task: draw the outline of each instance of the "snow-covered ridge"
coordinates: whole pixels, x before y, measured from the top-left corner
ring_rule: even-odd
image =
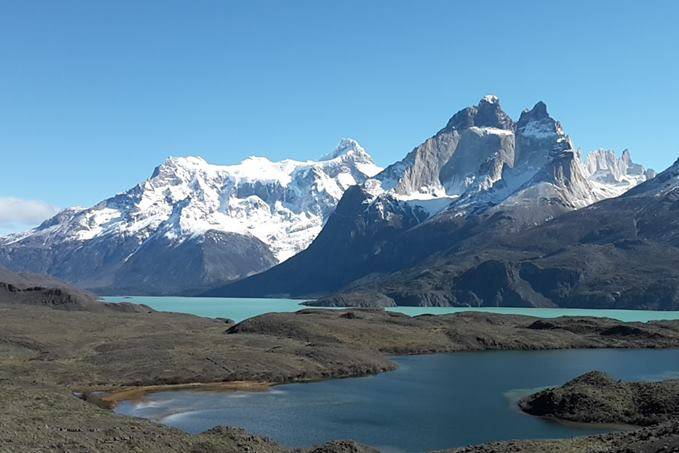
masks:
[[[619,196],[628,190],[643,182],[656,176],[655,172],[640,165],[632,162],[630,153],[627,149],[623,151],[621,157],[617,157],[615,151],[598,149],[589,153],[586,159],[583,163],[588,177],[593,181],[595,185],[601,187],[605,190],[611,191],[615,196]]]
[[[38,241],[46,245],[62,242],[83,242],[110,237],[121,241],[134,236],[142,246],[145,240],[161,235],[177,244],[188,238],[199,236],[211,230],[254,236],[269,246],[277,260],[284,260],[304,249],[316,236],[346,189],[353,185],[360,184],[381,171],[369,155],[354,139],[343,139],[335,150],[318,161],[285,160],[275,163],[264,157],[251,157],[235,165],[212,165],[200,157],[171,157],[155,169],[151,177],[128,191],[103,201],[88,209],[66,209],[31,231],[0,239],[0,246],[25,240]]]

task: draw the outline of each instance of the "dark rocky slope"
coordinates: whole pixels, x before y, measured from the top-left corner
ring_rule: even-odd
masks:
[[[146,241],[135,252],[117,271],[109,288],[98,288],[97,293],[124,294],[150,294],[157,295],[194,293],[224,281],[235,280],[270,268],[278,262],[267,245],[257,238],[240,234],[210,230],[198,237],[189,238],[178,244],[164,237],[158,237]]]

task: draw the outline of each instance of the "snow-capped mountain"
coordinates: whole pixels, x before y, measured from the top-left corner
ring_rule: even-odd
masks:
[[[537,226],[564,214],[621,194],[655,174],[632,162],[628,151],[619,158],[611,151],[595,151],[583,159],[560,123],[550,116],[543,101],[524,111],[518,121],[514,121],[502,110],[498,97],[490,95],[481,99],[478,105],[465,108],[454,115],[441,130],[411,151],[404,159],[391,165],[361,186],[347,191],[321,233],[305,251],[269,271],[213,292],[214,295],[314,294],[333,291],[366,279],[374,279],[454,249],[474,249],[490,239]]]
[[[149,179],[131,189],[88,208],[72,208],[62,211],[33,230],[0,238],[0,263],[16,270],[46,273],[94,290],[169,293],[200,288],[240,278],[264,270],[304,249],[316,236],[346,189],[353,185],[361,184],[382,170],[355,140],[343,139],[335,150],[318,161],[271,161],[262,157],[251,157],[236,165],[224,166],[210,164],[199,157],[170,158],[157,168]]]
[[[469,107],[454,115],[444,129],[418,147],[403,160],[388,167],[364,185],[374,197],[389,196],[415,207],[420,207],[427,217],[446,210],[459,215],[490,206],[516,204],[521,200],[559,202],[563,211],[581,208],[600,200],[620,195],[641,182],[653,177],[656,173],[632,162],[628,149],[618,158],[613,151],[601,150],[593,151],[584,160],[559,123],[550,116],[544,103],[538,102],[532,109],[524,111],[516,124],[502,109],[497,96],[484,96],[477,106]],[[555,213],[550,213],[537,223],[552,217]]]

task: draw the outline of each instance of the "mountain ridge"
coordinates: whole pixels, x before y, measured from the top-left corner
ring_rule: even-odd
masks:
[[[603,168],[584,160],[559,122],[549,116],[546,105],[541,102],[523,112],[516,124],[502,111],[497,96],[486,96],[477,106],[466,108],[455,114],[441,130],[413,150],[402,160],[389,166],[381,173],[345,193],[338,205],[336,215],[331,216],[322,231],[306,250],[287,261],[263,273],[207,293],[211,295],[255,296],[270,295],[310,296],[332,292],[364,280],[377,279],[453,250],[480,247],[494,237],[510,234],[545,223],[566,213],[623,193],[652,174],[632,162],[628,152],[614,161],[615,165]],[[597,153],[590,158],[596,162]]]
[[[17,270],[49,274],[91,290],[103,293],[132,293],[171,294],[195,291],[262,271],[302,250],[316,235],[346,189],[365,180],[381,170],[366,151],[354,139],[342,139],[335,150],[318,161],[284,160],[276,163],[262,157],[249,157],[239,164],[226,166],[209,164],[201,157],[171,157],[155,168],[150,178],[130,189],[103,201],[90,208],[70,208],[62,211],[33,230],[0,238],[0,264]]]
[[[617,197],[604,200],[578,210],[571,211],[543,224],[512,234],[491,238],[480,247],[449,251],[420,264],[376,279],[360,281],[343,289],[344,299],[358,299],[354,294],[363,294],[370,298],[388,297],[399,305],[519,306],[544,307],[673,310],[679,309],[679,222],[676,213],[679,208],[679,161],[656,177]],[[371,302],[364,300],[363,305],[369,306]]]

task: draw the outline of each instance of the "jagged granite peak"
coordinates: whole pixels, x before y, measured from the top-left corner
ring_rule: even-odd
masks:
[[[549,115],[546,104],[540,100],[532,109],[525,109],[522,113],[516,125],[517,132],[527,136],[540,137],[550,137],[556,135],[563,135],[562,125]]]
[[[641,165],[633,162],[630,151],[626,148],[619,158],[613,150],[598,149],[589,153],[584,163],[588,178],[616,196],[621,194],[643,182],[654,178],[656,174],[654,170],[648,169]]]
[[[12,269],[50,274],[92,290],[167,293],[193,290],[244,277],[266,269],[304,249],[318,233],[344,192],[350,187],[364,182],[381,170],[355,140],[343,139],[335,151],[320,161],[285,160],[275,163],[264,157],[250,157],[236,165],[213,165],[198,157],[170,157],[155,169],[150,178],[127,191],[105,200],[88,209],[76,208],[62,211],[33,230],[0,238],[0,263]]]
[[[557,122],[548,114],[547,105],[543,101],[539,101],[530,109],[524,109],[521,114],[518,122],[517,123],[517,128],[523,127],[527,124],[531,122],[538,122],[547,121],[553,124]]]
[[[372,158],[359,143],[359,142],[352,138],[342,138],[336,147],[332,152],[321,157],[320,161],[336,159],[341,156],[353,157],[354,159],[363,160],[373,163]]]
[[[456,113],[448,122],[444,130],[460,130],[472,127],[487,128],[494,128],[506,130],[511,130],[514,124],[511,118],[502,110],[498,96],[492,95],[485,95],[479,102],[477,106],[470,106]]]
[[[375,178],[379,183],[382,190],[391,191],[402,197],[428,198],[445,196],[450,197],[457,197],[473,186],[489,187],[499,178],[504,167],[514,165],[514,123],[501,108],[496,96],[486,96],[475,106],[465,108],[454,115],[443,129],[416,148],[402,160],[388,167]]]
[[[446,127],[415,149],[403,160],[389,167],[375,178],[380,184],[367,183],[374,194],[386,191],[403,200],[419,205],[429,211],[432,205],[441,206],[443,200],[448,200],[448,210],[468,210],[472,204],[476,210],[479,205],[497,204],[519,190],[523,190],[540,171],[565,155],[569,156],[580,167],[577,174],[591,181],[575,185],[583,189],[563,193],[580,199],[563,200],[563,206],[583,206],[598,200],[618,195],[655,175],[632,161],[628,151],[622,158],[594,152],[584,163],[560,123],[549,114],[546,104],[540,100],[531,108],[523,111],[518,122],[514,123],[501,109],[499,101],[496,96],[485,96],[477,106],[468,107],[455,114]],[[605,179],[602,168],[613,175]],[[596,170],[598,160],[602,161],[600,170]],[[431,199],[441,200],[432,204]]]
[[[574,148],[569,138],[564,132],[561,124],[549,115],[546,104],[540,100],[531,110],[527,109],[523,111],[516,125],[517,146],[515,166],[526,166],[534,168],[542,166],[554,156],[566,150]]]

